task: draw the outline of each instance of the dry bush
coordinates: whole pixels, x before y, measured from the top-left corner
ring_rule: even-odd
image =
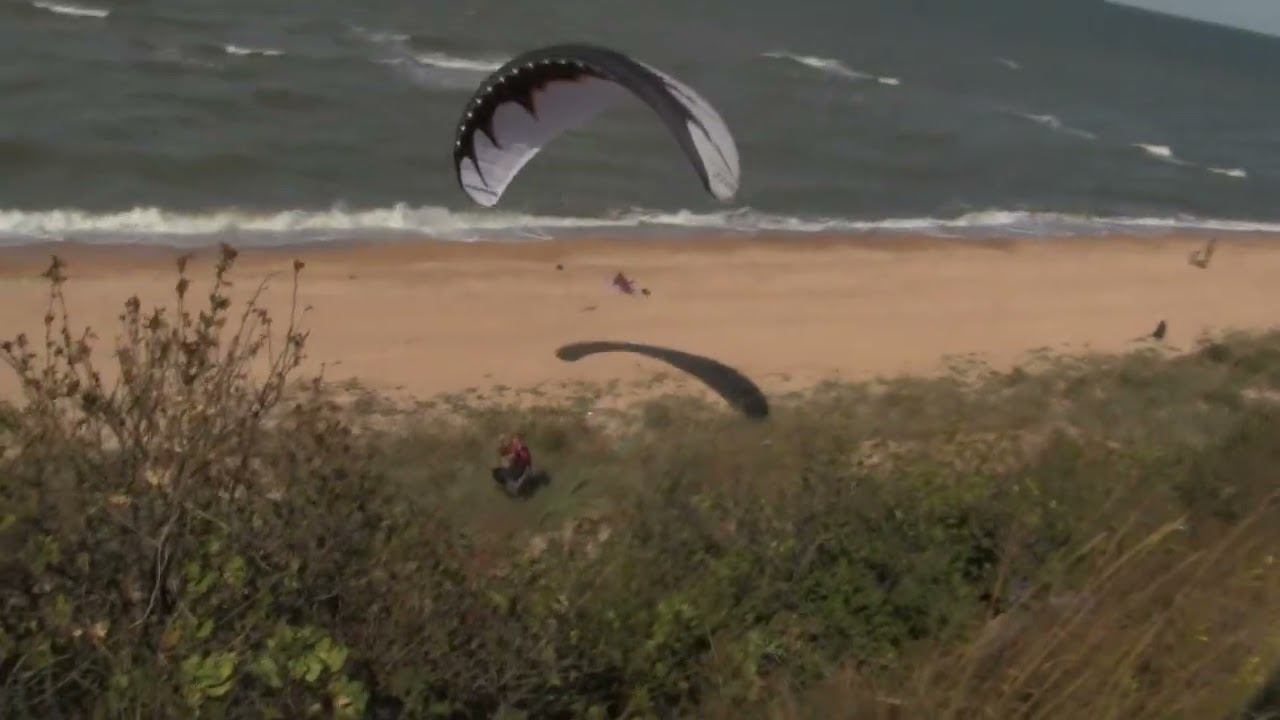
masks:
[[[1256,716],[1262,718],[1265,688],[1280,670],[1280,506],[1273,461],[1280,448],[1280,427],[1272,414],[1251,417],[1217,449],[1217,461],[1233,478],[1213,477],[1238,503],[1226,513],[1220,502],[1180,495],[1177,488],[1141,472],[1116,485],[1090,517],[1076,517],[1071,525],[1077,538],[1046,558],[1041,572],[1018,579],[1006,563],[996,577],[1006,601],[992,606],[988,618],[973,625],[967,641],[951,645],[931,641],[917,646],[891,674],[868,673],[866,666],[850,665],[805,690],[784,682],[769,713],[772,717],[970,718],[1253,718],[1243,711],[1254,701]]]
[[[273,332],[272,319],[257,302],[265,282],[234,318],[226,292],[236,251],[224,246],[206,305],[189,310],[184,259],[179,261],[175,309],[144,311],[136,297],[126,303],[114,357],[117,380],[108,386],[95,365],[93,333],[73,331],[63,295],[63,264],[55,258],[46,275],[51,291],[42,344],[21,336],[3,345],[4,357],[18,376],[27,401],[12,417],[0,479],[0,714],[12,717],[95,713],[175,716],[219,707],[252,706],[261,692],[277,692],[275,707],[306,708],[320,701],[357,713],[366,703],[362,684],[346,676],[345,647],[322,625],[343,572],[323,550],[332,541],[359,560],[380,520],[364,523],[351,507],[377,501],[376,487],[362,475],[360,454],[335,410],[305,391],[282,406],[308,336],[298,326],[297,283],[302,263],[294,263],[293,309],[282,332]]]

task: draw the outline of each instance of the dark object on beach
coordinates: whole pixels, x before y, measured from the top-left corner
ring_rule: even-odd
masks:
[[[641,290],[642,295],[647,297],[651,295],[651,293],[649,289],[645,288]]]
[[[564,269],[564,265],[562,264],[557,264],[556,266],[556,270],[559,271],[563,271]]]
[[[662,361],[700,380],[718,395],[748,418],[761,419],[769,415],[768,401],[759,387],[739,371],[712,359],[675,350],[654,346],[622,342],[599,341],[576,343],[564,346],[556,350],[556,356],[562,360],[572,362],[591,355],[608,352],[627,352],[639,354]]]
[[[1165,338],[1167,331],[1167,323],[1162,319],[1157,326],[1151,337],[1159,341]]]
[[[612,282],[612,284],[625,294],[632,295],[635,293],[634,282],[628,278],[620,271],[615,276]]]
[[[1188,258],[1189,264],[1203,269],[1207,268],[1216,250],[1217,239],[1213,238],[1208,241],[1206,246],[1203,250],[1193,251]]]
[[[589,305],[591,306],[586,306],[580,311],[585,312],[591,312],[596,310],[598,306],[594,305]]]

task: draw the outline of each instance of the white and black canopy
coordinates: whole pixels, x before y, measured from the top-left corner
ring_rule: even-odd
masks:
[[[573,44],[549,47],[525,53],[508,62],[486,79],[466,106],[457,130],[453,157],[459,183],[472,199],[486,207],[495,205],[518,171],[552,139],[589,121],[594,116],[629,96],[637,97],[651,107],[666,124],[693,165],[707,190],[721,201],[731,200],[739,187],[739,157],[732,135],[715,109],[691,88],[666,74],[615,51],[588,45]]]

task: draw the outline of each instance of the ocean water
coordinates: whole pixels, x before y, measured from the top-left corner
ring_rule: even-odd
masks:
[[[1035,235],[1182,230],[1280,230],[1280,40],[1134,10],[1096,0],[695,0],[661,4],[614,0],[464,0],[265,3],[258,0],[0,0],[0,244],[62,239],[202,244],[222,239],[256,245],[351,238],[538,239],[580,232],[901,232],[946,235]],[[742,189],[732,205],[711,199],[656,117],[638,103],[619,108],[553,143],[521,173],[496,209],[474,207],[456,184],[450,154],[458,113],[487,72],[520,51],[565,40],[594,42],[627,52],[688,82],[718,107],[737,138],[743,165]]]

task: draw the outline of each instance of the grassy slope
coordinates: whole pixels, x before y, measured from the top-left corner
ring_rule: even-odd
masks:
[[[239,372],[270,351],[252,326],[234,341],[235,320],[215,297],[205,315],[138,317],[127,355],[135,370],[122,392],[95,387],[76,339],[51,318],[52,344],[32,359],[10,345],[11,360],[33,389],[28,407],[6,413],[0,524],[0,715],[211,713],[357,716],[375,711],[449,716],[990,717],[1231,717],[1245,708],[1280,662],[1280,482],[1280,335],[1228,337],[1179,358],[1150,348],[1124,357],[1038,358],[1010,374],[964,363],[949,377],[824,386],[776,401],[770,420],[753,424],[687,395],[664,396],[620,412],[588,412],[609,391],[590,388],[567,400],[448,398],[398,411],[373,396],[339,407],[327,390],[275,395],[291,369],[288,351],[266,381]],[[530,501],[508,501],[487,478],[498,434],[523,430],[554,483]]]

